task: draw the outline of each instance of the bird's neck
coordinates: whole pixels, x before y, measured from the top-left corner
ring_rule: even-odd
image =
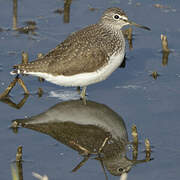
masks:
[[[111,49],[111,51],[109,52],[115,53],[113,52],[117,52],[117,53],[122,50],[124,51],[125,46],[125,42],[124,37],[122,33],[121,29],[116,28],[106,25],[102,24],[98,24],[98,27],[99,25],[102,32],[100,33],[104,35],[103,37],[106,39],[106,43],[105,45],[107,49]]]
[[[108,23],[99,22],[98,24],[99,26],[107,31],[112,33],[113,34],[117,35],[118,37],[118,35],[121,36],[122,34],[122,30],[123,26],[115,25],[113,25],[109,23],[107,24]]]

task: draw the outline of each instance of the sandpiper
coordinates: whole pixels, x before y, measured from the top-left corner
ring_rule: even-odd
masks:
[[[41,77],[55,84],[63,86],[73,86],[82,87],[82,91],[80,96],[84,99],[85,98],[86,88],[88,85],[102,81],[106,79],[114,71],[120,66],[123,61],[125,53],[125,40],[121,30],[123,26],[128,25],[132,25],[149,30],[151,30],[148,27],[137,24],[129,20],[125,13],[122,9],[114,7],[116,8],[108,8],[103,14],[99,21],[95,24],[91,25],[71,34],[61,43],[55,48],[42,57],[35,60],[26,64],[20,64],[14,66],[14,71],[10,72],[13,74],[28,74]]]

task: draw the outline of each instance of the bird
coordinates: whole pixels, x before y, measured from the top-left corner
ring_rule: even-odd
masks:
[[[31,75],[41,77],[50,82],[62,86],[81,87],[82,89],[80,96],[83,100],[86,96],[86,89],[89,85],[100,82],[106,79],[120,66],[123,61],[125,54],[125,40],[122,32],[122,28],[127,25],[131,25],[148,30],[151,30],[148,27],[141,25],[129,20],[128,17],[122,9],[117,7],[113,7],[105,10],[104,12],[96,24],[90,25],[76,32],[71,33],[63,42],[58,45],[53,49],[43,56],[25,64],[14,65],[11,74],[20,75],[18,74]]]

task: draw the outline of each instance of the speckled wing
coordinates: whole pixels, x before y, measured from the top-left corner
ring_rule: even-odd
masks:
[[[86,43],[86,39],[84,38],[83,37],[83,32],[81,32],[82,34],[81,38],[75,38],[78,36],[72,35],[54,49],[49,52],[48,54],[41,58],[26,64],[15,65],[14,67],[18,73],[30,74],[30,72],[36,72],[49,73],[53,75],[61,75],[68,76],[78,74],[80,73],[93,72],[107,64],[108,60],[108,56],[106,52],[101,49],[97,44],[90,43]]]
[[[72,50],[72,52],[68,54],[66,53],[61,55],[44,57],[40,59],[31,62],[27,64],[14,65],[14,69],[15,68],[17,72],[19,69],[18,73],[27,74],[25,73],[30,74],[30,72],[36,72],[49,73],[53,75],[61,75],[68,76],[78,74],[80,73],[93,72],[105,65],[108,61],[108,57],[107,56],[104,52],[97,48],[94,48],[94,49],[82,51],[75,54],[74,55]]]
[[[61,75],[68,76],[82,73],[93,72],[99,69],[105,65],[108,61],[108,57],[105,52],[104,52],[98,48],[90,48],[92,49],[87,48],[89,49],[84,49],[76,51],[76,49],[74,49],[70,52],[66,53],[64,53],[55,59],[50,62],[48,66],[48,72],[52,72],[50,73],[56,75]]]

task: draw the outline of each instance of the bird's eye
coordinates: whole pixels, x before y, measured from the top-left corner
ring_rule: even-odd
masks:
[[[116,19],[116,20],[120,18],[120,16],[116,14],[115,16],[114,14],[114,19]]]
[[[125,170],[123,168],[119,168],[117,169],[119,173],[120,171],[121,173]]]

